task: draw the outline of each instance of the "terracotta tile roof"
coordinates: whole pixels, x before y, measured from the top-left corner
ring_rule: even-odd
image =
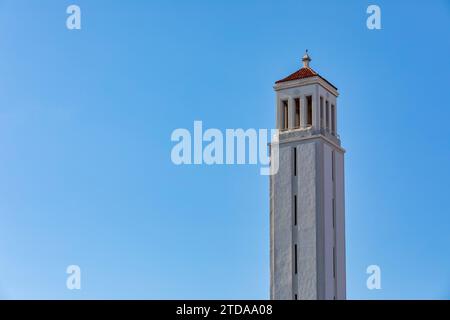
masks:
[[[302,68],[288,76],[280,80],[276,81],[276,83],[278,83],[295,80],[302,79],[315,76],[319,75],[315,72],[315,71],[308,67],[302,67]]]
[[[311,77],[318,76],[337,90],[337,88],[332,84],[324,78],[319,75],[319,74],[309,67],[302,67],[302,68],[288,76],[282,79],[275,82],[276,84],[284,82],[296,80],[303,79]]]

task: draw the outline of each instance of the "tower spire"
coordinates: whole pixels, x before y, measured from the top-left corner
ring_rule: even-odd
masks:
[[[309,68],[309,64],[312,59],[310,57],[308,53],[308,49],[306,49],[306,51],[302,59],[303,65],[303,67]]]

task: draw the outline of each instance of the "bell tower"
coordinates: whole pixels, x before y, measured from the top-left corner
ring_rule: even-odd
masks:
[[[311,59],[307,50],[302,59],[302,67],[297,71],[275,83],[274,88],[276,95],[276,125],[279,133],[272,143],[272,149],[275,143],[279,149],[279,168],[277,173],[270,177],[270,238],[271,278],[270,293],[271,299],[346,299],[346,293],[344,170],[344,153],[338,133],[337,105],[338,89],[310,67]]]

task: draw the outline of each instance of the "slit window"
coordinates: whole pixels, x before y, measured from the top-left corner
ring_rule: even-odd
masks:
[[[336,251],[334,246],[333,249],[333,277],[336,278]]]
[[[335,153],[333,149],[332,156],[332,161],[331,166],[332,168],[331,167],[332,175],[332,181],[335,181]]]
[[[297,195],[295,195],[294,198],[294,225],[297,226]]]
[[[336,278],[336,249],[337,248],[333,247],[333,278]]]
[[[333,228],[335,228],[336,224],[336,203],[335,199],[333,199],[332,204],[332,212],[333,224]]]
[[[298,273],[297,264],[297,244],[295,244],[294,252],[295,260],[294,258],[295,262],[294,260],[295,275],[296,274]]]
[[[297,176],[297,149],[295,146],[293,149],[293,162],[294,176]]]

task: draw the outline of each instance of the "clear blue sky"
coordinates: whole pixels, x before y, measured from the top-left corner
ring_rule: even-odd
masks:
[[[43,1],[1,0],[0,5],[0,298],[55,298],[59,299],[100,298],[233,298],[264,299],[269,297],[269,217],[268,178],[259,175],[258,166],[174,166],[170,159],[172,130],[192,127],[194,120],[203,120],[205,128],[272,128],[275,121],[273,82],[298,69],[305,47],[310,50],[313,68],[339,87],[338,122],[343,145],[346,149],[347,285],[349,299],[401,298],[450,298],[450,105],[448,96],[450,80],[450,1],[420,1],[109,1],[103,0]],[[65,26],[67,5],[74,3],[82,8],[82,31],[68,31]],[[82,291],[67,291],[65,267],[74,263],[82,268]],[[382,291],[369,291],[366,287],[366,266],[377,263],[382,269]],[[371,31],[366,28],[367,5],[380,4],[383,30]]]

